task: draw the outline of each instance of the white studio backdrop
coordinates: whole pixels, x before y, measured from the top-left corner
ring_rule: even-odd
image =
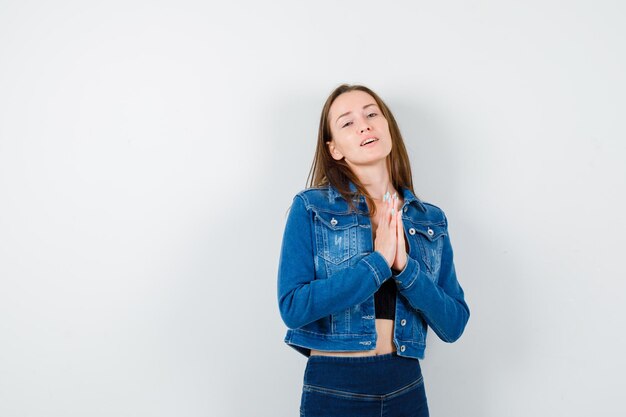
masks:
[[[411,157],[416,192],[422,199],[442,207],[448,216],[458,276],[472,313],[464,335],[456,344],[443,344],[431,331],[422,367],[432,416],[624,416],[626,411],[622,396],[626,341],[625,220],[626,86],[625,3],[616,1],[441,1],[237,2],[165,1],[53,2],[0,0],[0,415],[4,417],[143,416],[297,416],[306,358],[282,343],[286,329],[279,316],[276,295],[276,272],[286,212],[294,194],[303,188],[313,156],[320,110],[329,92],[341,82],[364,83],[382,96],[398,119]]]

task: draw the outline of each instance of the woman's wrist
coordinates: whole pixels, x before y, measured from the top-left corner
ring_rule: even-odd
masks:
[[[394,267],[392,267],[390,268],[392,272],[393,275],[398,275],[402,273],[406,268],[408,263],[408,259],[405,259],[404,265],[400,268],[398,269]]]

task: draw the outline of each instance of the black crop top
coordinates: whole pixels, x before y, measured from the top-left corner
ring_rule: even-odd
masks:
[[[385,281],[374,294],[375,306],[375,317],[383,319],[395,319],[396,295],[397,288],[394,279],[390,278]]]

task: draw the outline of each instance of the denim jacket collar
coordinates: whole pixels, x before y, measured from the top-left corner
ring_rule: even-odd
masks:
[[[402,208],[411,203],[413,203],[420,209],[425,212],[426,209],[421,200],[411,192],[411,190],[406,187],[402,186],[400,188],[402,189],[404,201]],[[341,197],[341,193],[331,184],[329,184],[329,200],[334,201],[337,197]],[[351,192],[357,192],[356,187],[352,181],[349,181],[349,188]],[[366,198],[362,195],[359,195],[359,201],[363,202]]]

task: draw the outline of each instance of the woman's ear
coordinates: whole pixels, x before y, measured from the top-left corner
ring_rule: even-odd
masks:
[[[334,160],[340,160],[344,157],[342,153],[337,149],[333,140],[329,141],[325,143],[328,145],[329,151]]]

